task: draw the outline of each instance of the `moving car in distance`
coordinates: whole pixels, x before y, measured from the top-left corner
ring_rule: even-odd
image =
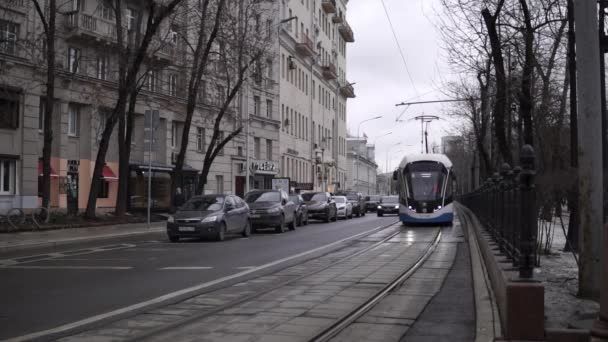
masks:
[[[345,196],[334,196],[333,198],[336,204],[337,210],[337,214],[338,218],[351,219],[352,219],[353,215],[352,202],[351,204]]]
[[[377,216],[380,217],[384,216],[386,214],[399,214],[399,207],[400,209],[399,200],[399,196],[382,196],[377,206]]]
[[[309,218],[320,220],[325,222],[336,221],[337,219],[337,209],[335,201],[333,201],[332,196],[327,192],[310,192],[301,195],[307,205]]]
[[[277,233],[282,233],[286,231],[288,226],[290,230],[296,230],[296,206],[293,202],[289,200],[287,193],[281,190],[256,190],[248,192],[245,196],[245,200],[249,206],[250,210],[250,216],[254,232],[259,228],[273,227]]]
[[[448,157],[442,154],[414,154],[405,156],[402,160],[398,168],[393,174],[393,178],[397,183],[400,205],[400,220],[405,224],[418,224],[422,223],[443,224],[451,224],[453,220],[453,197],[457,189],[456,178],[452,170],[452,163]]]
[[[177,210],[175,214],[169,217],[166,228],[167,234],[171,242],[177,242],[180,238],[185,237],[190,238],[195,237],[199,238],[212,237],[219,241],[224,240],[227,233],[240,233],[245,237],[249,236],[251,231],[251,223],[249,217],[249,209],[247,205],[243,200],[236,196],[220,195],[206,195],[193,197]]]
[[[353,209],[353,215],[360,216],[365,216],[366,210],[365,198],[361,193],[353,191],[347,191],[343,192],[339,192],[334,195],[339,196],[345,196],[352,205]]]
[[[369,212],[376,212],[379,201],[381,196],[377,195],[371,195],[365,197],[366,205],[366,211]]]
[[[303,198],[298,194],[290,194],[289,196],[289,200],[293,202],[295,204],[296,208],[296,222],[297,226],[307,225],[308,223],[308,209],[306,204]]]

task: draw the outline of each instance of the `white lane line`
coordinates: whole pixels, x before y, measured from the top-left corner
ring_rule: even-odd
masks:
[[[133,267],[127,266],[123,267],[107,266],[20,266],[18,265],[12,266],[0,266],[0,269],[4,268],[7,269],[56,269],[79,270],[126,270],[133,269]]]
[[[204,270],[211,269],[214,267],[202,266],[187,266],[183,267],[168,267],[160,268],[160,270]]]
[[[240,267],[235,267],[235,269],[244,270],[246,270],[251,269],[257,267],[255,266],[244,266]]]
[[[33,340],[51,334],[56,334],[89,324],[97,322],[114,316],[123,314],[143,308],[185,295],[237,278],[266,269],[285,262],[318,252],[323,250],[343,243],[350,240],[356,239],[372,231],[380,229],[386,225],[383,225],[343,239],[288,257],[281,259],[250,269],[191,287],[177,291],[146,301],[135,304],[119,309],[94,316],[78,321],[70,323],[50,329],[12,338],[3,342],[17,342]],[[389,230],[392,225],[385,228]]]

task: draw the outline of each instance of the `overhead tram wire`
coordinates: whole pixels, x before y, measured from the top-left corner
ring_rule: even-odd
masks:
[[[384,0],[380,0],[382,4],[386,17],[393,35],[395,42],[397,46],[403,62],[406,72],[414,90],[417,96],[419,95],[419,94],[409,70],[403,51],[400,44],[395,30],[391,20],[386,6]]]

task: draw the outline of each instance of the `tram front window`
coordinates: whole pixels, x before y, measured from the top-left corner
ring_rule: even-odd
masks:
[[[425,202],[429,201],[442,200],[442,189],[445,176],[445,172],[441,164],[433,163],[416,163],[409,166],[407,175],[410,193],[410,197],[417,201],[421,201]]]

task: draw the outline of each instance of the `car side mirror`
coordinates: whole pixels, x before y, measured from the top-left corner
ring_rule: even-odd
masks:
[[[287,202],[284,198],[282,201],[282,205],[286,205],[287,203]]]
[[[328,198],[327,203],[331,203],[332,199],[330,198]]]

